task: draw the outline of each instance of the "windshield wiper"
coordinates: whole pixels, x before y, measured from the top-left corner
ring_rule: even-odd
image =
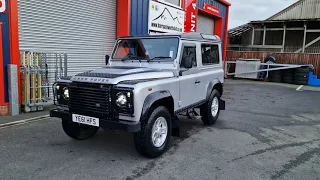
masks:
[[[126,60],[135,59],[142,58],[135,55],[128,55],[120,60],[123,62]]]
[[[159,56],[149,59],[149,61],[157,59],[169,59],[170,58],[171,59],[173,57],[165,56]]]

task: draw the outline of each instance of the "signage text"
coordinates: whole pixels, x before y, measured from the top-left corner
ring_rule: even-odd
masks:
[[[197,0],[185,0],[185,12],[186,10],[185,19],[185,32],[196,32],[197,13],[196,1]]]
[[[220,11],[219,10],[219,9],[207,3],[204,3],[204,11],[205,11],[210,14],[217,16],[219,16]]]
[[[149,29],[149,33],[159,32],[162,33],[180,33],[184,32],[184,18],[185,14],[183,10],[182,9],[167,5],[159,2],[151,1],[150,0],[149,15],[149,26],[148,24]]]

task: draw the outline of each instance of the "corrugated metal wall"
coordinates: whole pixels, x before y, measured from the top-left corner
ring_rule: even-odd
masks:
[[[275,16],[267,20],[279,20],[298,19],[319,19],[320,17],[320,0],[304,0],[299,3],[291,8],[287,9],[289,10],[284,11],[278,15]]]
[[[68,74],[72,75],[76,73],[101,67],[105,62],[105,55],[111,53],[116,36],[116,1],[89,1],[85,0],[71,1],[54,1],[54,3],[50,0],[18,0],[19,14],[19,27],[20,49],[23,50],[33,49],[43,51],[66,52],[68,55]]]
[[[148,33],[148,14],[149,4],[149,0],[131,0],[131,17],[130,34],[133,35],[147,35]]]
[[[224,31],[225,33],[226,23],[226,15],[227,7],[223,4],[216,0],[197,0],[197,7],[203,9],[204,3],[207,3],[212,5],[218,8],[219,8],[220,12],[219,16],[220,15],[223,19],[224,17],[223,25],[222,36],[222,40],[224,40],[225,35]],[[222,47],[224,47],[224,41],[222,41]]]
[[[320,77],[320,63],[319,58],[320,60],[320,54],[307,54],[287,53],[275,53],[276,61],[277,63],[284,64],[311,64],[314,66],[315,70],[314,72]],[[227,51],[227,59],[228,61],[232,61],[240,58],[255,59],[259,59],[264,60],[270,52],[245,52]]]
[[[213,21],[212,17],[205,15],[207,14],[201,13],[199,11],[198,15],[197,26],[197,32],[205,33],[206,34],[213,34],[214,30],[214,19]]]

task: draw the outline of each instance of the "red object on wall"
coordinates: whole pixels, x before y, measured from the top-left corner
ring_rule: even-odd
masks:
[[[185,6],[184,4],[185,10],[185,24],[184,26],[185,32],[196,32],[197,14],[197,9],[196,0],[185,0]]]
[[[132,0],[118,0],[117,3],[117,38],[121,37],[122,36],[129,36],[130,34],[130,1]]]
[[[219,16],[220,10],[217,8],[207,3],[204,3],[204,8],[202,9],[206,12],[215,16]]]
[[[3,53],[2,36],[2,24],[0,21],[0,106],[3,105],[5,105],[4,90],[4,75],[3,58]]]
[[[20,73],[20,55],[19,42],[18,23],[18,4],[17,0],[9,0],[8,2],[9,12],[9,16],[10,36],[10,55],[11,58],[9,63],[17,65],[17,77],[19,77]],[[19,95],[18,99],[19,103],[21,102],[20,91],[20,78],[18,78],[18,95]]]

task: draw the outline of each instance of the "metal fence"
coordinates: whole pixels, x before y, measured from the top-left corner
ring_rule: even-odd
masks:
[[[30,112],[43,110],[43,107],[53,103],[53,97],[52,86],[55,81],[60,78],[67,76],[67,54],[65,53],[48,52],[34,51],[27,51],[25,50],[20,52],[21,63],[20,68],[21,94],[21,102],[23,112]]]
[[[314,69],[314,73],[318,75],[320,78],[320,54],[314,54],[294,53],[273,53],[276,58],[276,63],[283,64],[288,64],[309,65],[313,65]],[[248,59],[259,59],[262,61],[271,53],[269,52],[245,52],[231,51],[227,51],[227,60],[230,61],[234,61],[241,58]]]

